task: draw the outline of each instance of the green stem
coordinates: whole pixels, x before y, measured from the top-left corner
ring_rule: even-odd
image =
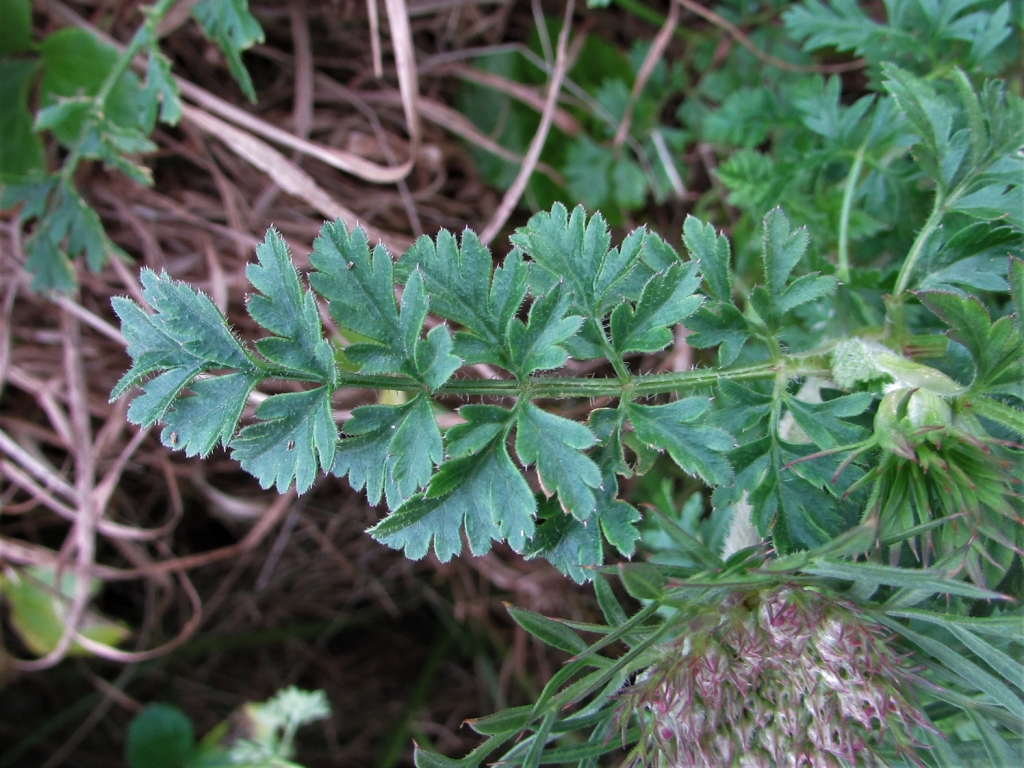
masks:
[[[847,283],[850,278],[849,239],[849,222],[856,190],[864,162],[867,145],[866,140],[858,150],[854,158],[845,187],[840,218],[837,269],[837,277],[841,283]]]
[[[901,268],[892,294],[887,301],[887,309],[885,322],[887,335],[891,338],[898,339],[906,334],[905,301],[905,294],[909,286],[911,278],[928,240],[940,224],[946,212],[947,206],[955,199],[952,195],[947,199],[941,190],[936,190],[935,198],[931,212],[923,227],[918,234]]]
[[[616,378],[532,377],[520,382],[514,380],[452,379],[433,394],[438,397],[513,397],[525,399],[555,399],[617,397],[641,397],[711,387],[724,378],[737,382],[761,380],[783,377],[787,380],[799,376],[829,376],[831,371],[819,355],[791,355],[777,361],[717,369],[696,369],[682,372],[632,376],[626,381]],[[341,372],[337,387],[422,392],[423,384],[408,377]]]
[[[155,34],[156,27],[177,0],[159,0],[153,7],[143,9],[145,20],[136,31],[128,45],[122,50],[92,101],[88,115],[83,123],[78,136],[62,166],[60,177],[63,183],[69,184],[82,157],[82,147],[89,131],[98,117],[102,116],[106,101],[120,78],[127,70],[134,58]]]
[[[941,190],[937,190],[931,213],[917,236],[899,273],[892,297],[893,303],[902,300],[902,295],[907,289],[917,262],[923,252],[925,244],[933,232],[939,225],[946,212],[945,198]]]

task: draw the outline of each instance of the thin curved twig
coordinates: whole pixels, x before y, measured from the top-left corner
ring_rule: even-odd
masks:
[[[568,68],[567,48],[575,0],[568,0],[561,30],[558,38],[555,67],[549,85],[540,124],[532,140],[518,174],[490,220],[480,235],[480,240],[485,246],[491,242],[508,220],[524,192],[542,151],[550,128],[562,83]]]
[[[613,147],[619,148],[628,135],[636,103],[647,83],[657,64],[661,59],[672,37],[677,26],[680,14],[680,6],[674,3],[670,5],[669,13],[664,24],[656,35],[635,79],[627,105],[613,139]]]
[[[736,25],[709,9],[692,0],[674,0],[688,10],[726,31],[730,36],[762,62],[783,70],[800,73],[812,73],[833,74],[856,70],[866,66],[866,61],[862,59],[831,65],[803,65],[785,61],[769,54],[757,47]]]

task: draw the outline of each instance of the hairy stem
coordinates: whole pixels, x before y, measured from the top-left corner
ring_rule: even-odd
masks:
[[[454,396],[513,397],[525,399],[554,399],[652,396],[711,386],[724,378],[737,382],[770,379],[782,376],[787,379],[799,376],[830,376],[830,370],[821,356],[792,356],[777,361],[716,369],[696,369],[682,372],[632,376],[627,381],[615,378],[534,377],[519,382],[515,380],[453,379],[438,390],[434,396]],[[384,375],[367,375],[342,372],[339,376],[339,388],[388,389],[402,391],[421,391],[424,385],[410,378]]]
[[[928,240],[941,223],[947,208],[947,199],[941,190],[936,190],[935,198],[930,215],[918,234],[901,268],[892,294],[887,301],[886,328],[889,336],[898,338],[906,332],[905,307],[905,294],[910,283],[911,278]],[[949,202],[953,200],[951,195]]]
[[[837,262],[837,279],[844,284],[850,280],[849,242],[849,222],[856,190],[864,162],[867,145],[866,140],[858,150],[851,166],[845,188],[840,217]]]

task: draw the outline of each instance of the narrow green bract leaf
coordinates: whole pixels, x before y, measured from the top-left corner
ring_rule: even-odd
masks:
[[[587,643],[570,628],[559,622],[534,612],[506,605],[507,610],[515,622],[528,632],[552,647],[574,654],[586,651],[588,647]]]

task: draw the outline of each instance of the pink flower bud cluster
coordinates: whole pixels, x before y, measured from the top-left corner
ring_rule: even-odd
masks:
[[[889,731],[900,750],[914,745],[911,727],[931,727],[901,691],[910,678],[901,658],[885,645],[890,636],[846,605],[817,592],[796,587],[784,587],[765,592],[734,593],[714,610],[692,619],[687,630],[664,649],[662,658],[644,671],[622,695],[621,716],[636,714],[642,725],[647,763],[662,768],[835,768],[875,764],[872,747]]]

